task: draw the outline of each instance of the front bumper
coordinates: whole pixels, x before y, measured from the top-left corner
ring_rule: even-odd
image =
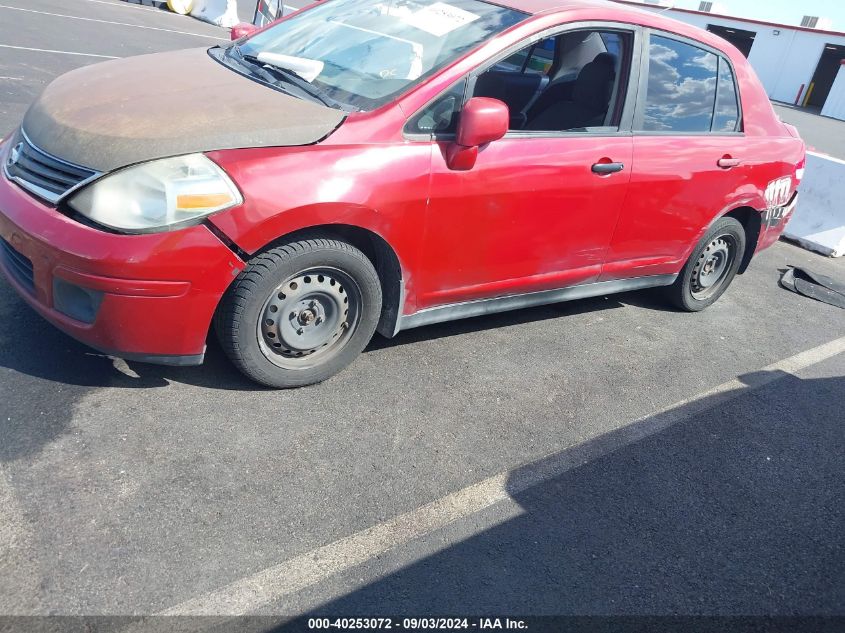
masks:
[[[200,225],[168,233],[141,235],[117,235],[97,230],[74,221],[31,195],[0,174],[0,272],[24,300],[49,322],[78,340],[102,352],[134,360],[180,365],[201,364],[211,319],[222,295],[236,275],[243,269],[244,263],[205,226]],[[0,160],[4,160],[8,148],[0,146]]]

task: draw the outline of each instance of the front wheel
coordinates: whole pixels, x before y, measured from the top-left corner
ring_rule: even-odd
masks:
[[[278,246],[253,258],[228,290],[219,308],[215,321],[216,330],[223,349],[239,370],[258,383],[275,388],[297,387],[320,382],[339,372],[354,360],[372,338],[381,310],[381,288],[378,276],[371,262],[361,251],[347,243],[331,239],[309,239]]]
[[[669,299],[678,307],[687,311],[700,311],[712,304],[725,292],[737,273],[745,251],[746,237],[742,224],[732,217],[723,217],[716,222],[698,244],[676,280],[667,290]]]

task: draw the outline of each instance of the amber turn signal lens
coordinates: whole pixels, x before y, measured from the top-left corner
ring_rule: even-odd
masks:
[[[188,210],[214,208],[224,206],[233,202],[231,195],[224,193],[218,193],[214,194],[185,194],[176,196],[176,205],[177,209],[184,209]]]

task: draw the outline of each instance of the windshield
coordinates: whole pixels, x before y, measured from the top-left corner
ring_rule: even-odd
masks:
[[[470,49],[525,18],[525,13],[475,0],[451,0],[447,2],[431,0],[331,0],[292,17],[249,39],[238,47],[241,57],[257,59],[264,63],[288,68],[307,80],[329,98],[357,109],[373,109],[449,63]]]

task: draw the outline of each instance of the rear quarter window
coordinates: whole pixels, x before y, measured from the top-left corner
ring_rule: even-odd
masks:
[[[714,132],[731,132],[737,129],[739,121],[739,106],[737,94],[737,89],[733,73],[730,66],[726,60],[719,58],[719,65],[716,104],[714,114],[714,119],[712,128]]]

